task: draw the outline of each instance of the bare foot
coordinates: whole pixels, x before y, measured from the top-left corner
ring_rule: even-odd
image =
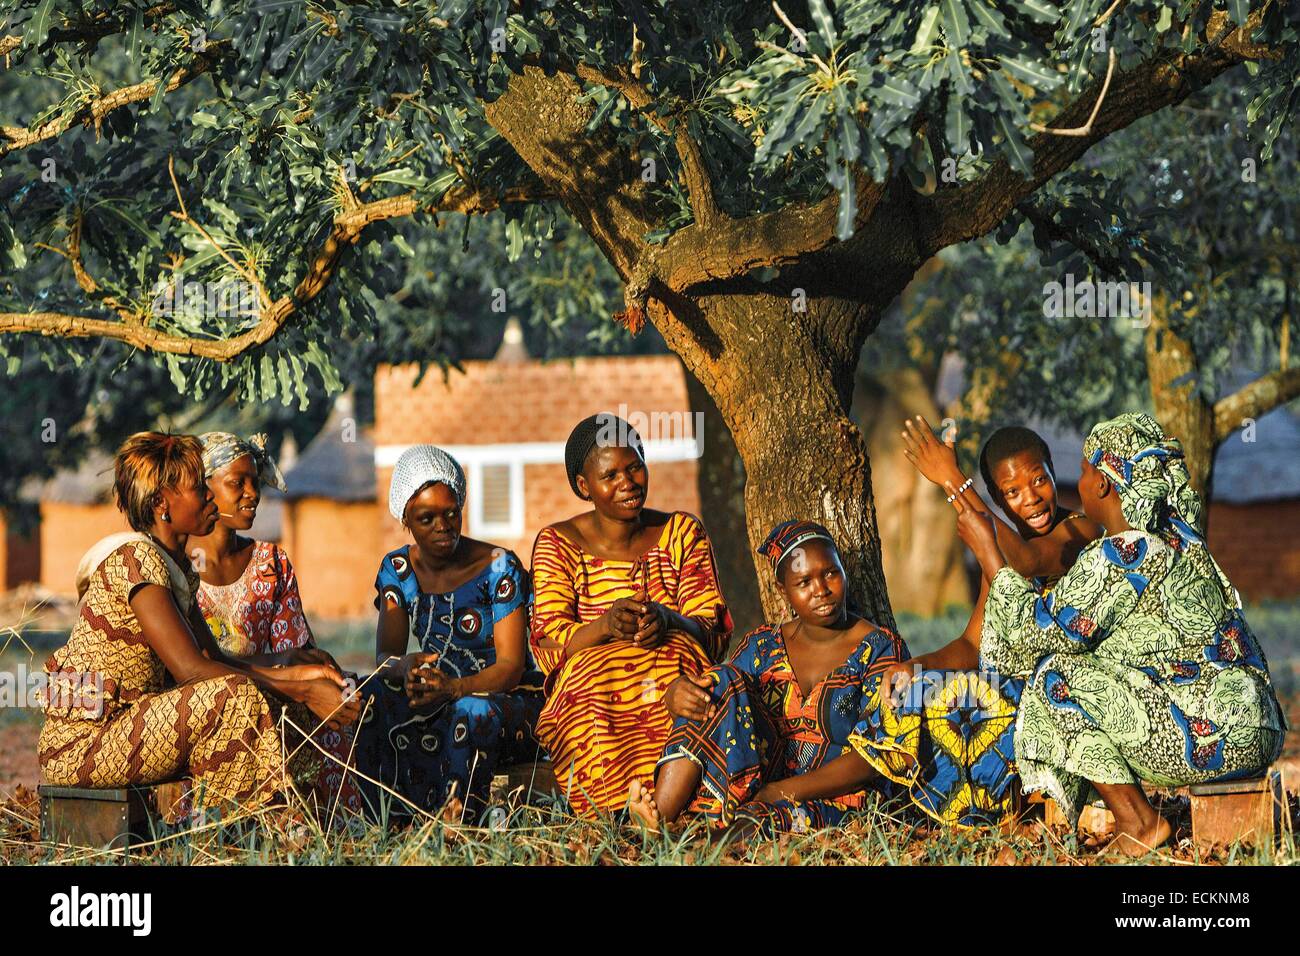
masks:
[[[1141,857],[1163,845],[1172,835],[1172,825],[1159,813],[1154,814],[1155,819],[1149,827],[1142,827],[1132,830],[1117,828],[1115,838],[1102,852],[1107,854],[1118,853],[1134,858]]]
[[[662,821],[651,790],[645,787],[640,782],[634,781],[630,784],[628,810],[633,821],[639,823],[643,830],[660,830]]]
[[[463,822],[464,810],[464,805],[461,800],[453,796],[447,800],[441,812],[441,817],[444,823],[457,824]]]

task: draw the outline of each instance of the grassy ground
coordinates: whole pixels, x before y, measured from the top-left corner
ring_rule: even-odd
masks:
[[[156,842],[130,851],[131,861],[146,864],[483,864],[674,865],[711,864],[989,864],[997,861],[1057,865],[1088,865],[1130,862],[1096,853],[1097,839],[1074,837],[1057,830],[1029,839],[989,831],[966,833],[934,828],[901,807],[877,805],[838,830],[721,846],[697,826],[671,837],[648,836],[610,821],[576,821],[551,797],[499,792],[495,800],[508,813],[502,829],[477,829],[432,819],[404,830],[389,831],[357,819],[337,821],[335,828],[322,828],[300,811],[272,810],[183,831],[158,830]],[[29,759],[40,724],[39,712],[24,707],[0,707],[0,863],[104,863],[121,861],[124,854],[54,846],[38,842],[37,808],[24,774],[4,776],[22,750]],[[1205,855],[1192,844],[1186,799],[1162,794],[1164,812],[1177,824],[1175,840],[1139,862],[1177,864],[1300,865],[1300,849],[1295,838],[1296,795],[1292,792],[1287,824],[1278,848],[1231,848]],[[1300,602],[1252,607],[1247,613],[1268,655],[1280,693],[1287,698],[1294,727],[1300,717]],[[369,621],[323,627],[317,637],[346,667],[365,668],[374,634]],[[964,614],[956,612],[932,620],[905,618],[898,623],[914,654],[946,643],[965,623]],[[37,667],[61,635],[26,635],[31,649],[13,641],[0,652],[0,672]],[[1289,738],[1288,759],[1300,757],[1296,733]]]

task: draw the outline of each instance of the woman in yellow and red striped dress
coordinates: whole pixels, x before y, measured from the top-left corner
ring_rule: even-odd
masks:
[[[547,700],[536,727],[537,737],[550,754],[558,780],[576,814],[615,810],[625,807],[631,782],[651,775],[672,725],[662,699],[667,686],[682,674],[696,674],[723,656],[733,626],[718,584],[711,544],[700,521],[684,512],[663,513],[645,508],[648,475],[640,438],[622,419],[602,413],[580,422],[566,445],[566,464],[572,489],[594,509],[543,529],[535,542],[532,564],[535,598],[531,642],[536,660],[546,675]]]

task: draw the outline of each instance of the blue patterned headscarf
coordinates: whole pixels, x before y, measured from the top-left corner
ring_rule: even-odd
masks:
[[[245,440],[231,433],[214,431],[200,435],[205,479],[210,477],[219,469],[246,455],[252,458],[260,482],[282,491],[286,490],[285,481],[276,464],[266,449],[267,437],[265,433],[258,433]]]
[[[758,554],[768,557],[772,562],[773,568],[777,569],[786,556],[800,545],[810,540],[825,540],[834,547],[834,539],[825,527],[815,522],[803,520],[789,520],[778,525],[770,531],[766,539],[756,550]]]
[[[1100,423],[1093,428],[1084,443],[1083,454],[1090,463],[1107,475],[1116,486],[1124,518],[1132,528],[1179,539],[1188,544],[1202,544],[1204,506],[1198,493],[1192,488],[1181,443],[1175,438],[1169,438],[1155,418],[1145,413],[1128,413]]]

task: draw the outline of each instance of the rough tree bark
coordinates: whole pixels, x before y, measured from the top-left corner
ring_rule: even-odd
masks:
[[[1196,380],[1200,372],[1198,359],[1190,343],[1169,326],[1168,300],[1162,293],[1152,296],[1152,320],[1145,337],[1146,362],[1151,398],[1156,417],[1167,433],[1177,436],[1183,445],[1191,483],[1208,504],[1213,493],[1214,456],[1221,444],[1250,421],[1300,396],[1300,367],[1290,367],[1285,348],[1281,357],[1281,368],[1265,374],[1214,402],[1207,401],[1196,389]]]
[[[873,468],[873,493],[877,509],[883,567],[893,609],[929,617],[944,613],[950,606],[971,606],[973,595],[964,559],[966,549],[957,536],[953,509],[945,500],[944,493],[921,475],[905,457],[900,433],[903,420],[910,415],[921,414],[938,428],[943,414],[935,405],[932,388],[922,369],[906,366],[895,369],[873,369],[869,374],[861,371],[854,399],[854,417],[864,433]]]
[[[697,475],[702,517],[706,517],[714,548],[720,582],[735,624],[734,639],[738,639],[763,620],[763,610],[753,569],[744,505],[745,469],[729,430],[708,391],[687,371],[686,380],[691,407],[703,414],[703,451]]]
[[[1214,407],[1197,392],[1197,360],[1190,343],[1170,328],[1167,299],[1163,293],[1153,295],[1151,321],[1145,336],[1146,361],[1150,393],[1156,418],[1168,434],[1178,437],[1183,446],[1192,485],[1208,503],[1212,492],[1213,460],[1217,446]]]

